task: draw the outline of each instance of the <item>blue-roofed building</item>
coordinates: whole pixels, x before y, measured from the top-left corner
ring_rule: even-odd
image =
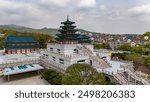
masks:
[[[29,53],[37,50],[38,48],[39,50],[39,43],[38,42],[34,37],[30,36],[8,36],[8,38],[6,40],[4,46],[6,55],[7,54],[14,54],[25,53]]]

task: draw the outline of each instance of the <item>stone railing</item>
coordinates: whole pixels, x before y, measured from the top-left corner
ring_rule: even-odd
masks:
[[[40,62],[41,65],[48,69],[53,69],[62,73],[65,73],[65,71],[67,67],[67,66],[62,65],[51,61],[45,59],[41,59]]]
[[[22,65],[27,64],[39,63],[40,59],[41,58],[26,58],[26,59],[12,60],[4,62],[1,62],[0,65],[0,69],[3,69],[9,67]]]
[[[136,80],[140,81],[141,82],[145,85],[149,85],[150,83],[150,81],[145,78],[141,77],[141,75],[137,73],[136,72],[133,68],[133,66],[134,68],[133,63],[128,63],[130,64],[121,65],[121,66],[124,70],[124,72],[127,72],[129,76]]]

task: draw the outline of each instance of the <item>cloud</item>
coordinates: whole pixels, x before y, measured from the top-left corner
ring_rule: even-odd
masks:
[[[139,6],[129,9],[129,11],[135,14],[150,14],[150,4],[145,4],[147,5],[143,5]]]
[[[100,5],[99,8],[101,10],[106,10],[108,8],[104,5]]]
[[[39,0],[41,4],[42,3],[49,4],[50,5],[54,5],[52,4],[59,6],[66,6],[69,2],[71,0]]]
[[[134,4],[128,5],[124,5],[125,1],[121,0],[120,0],[119,5],[119,6],[114,5],[115,1],[113,0],[108,0],[112,2],[110,3],[109,1],[109,3],[104,0],[0,0],[0,24],[12,24],[12,23],[35,28],[48,27],[53,28],[57,28],[60,26],[60,22],[66,20],[66,16],[69,15],[71,20],[75,21],[78,28],[80,28],[91,31],[103,32],[112,33],[124,33],[128,32],[135,33],[142,33],[145,31],[149,30],[150,26],[150,22],[145,21],[150,19],[150,4],[146,4],[146,0],[144,0],[145,2],[144,3],[131,2],[131,0],[128,0],[127,1]],[[138,1],[140,2],[140,0],[132,0],[133,1]]]
[[[96,4],[96,0],[76,0],[77,2],[77,6],[80,7],[94,7]]]
[[[150,4],[144,4],[146,5],[142,5],[134,7],[129,9],[128,11],[131,17],[132,16],[137,18],[141,21],[150,21]]]

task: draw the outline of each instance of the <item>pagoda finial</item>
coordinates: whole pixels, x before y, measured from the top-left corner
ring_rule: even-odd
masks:
[[[69,16],[67,16],[67,21],[69,21]]]

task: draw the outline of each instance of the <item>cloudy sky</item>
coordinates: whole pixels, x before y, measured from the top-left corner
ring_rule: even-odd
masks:
[[[146,31],[150,31],[150,0],[0,0],[0,25],[7,24],[15,24],[29,27],[38,28],[48,27],[49,28],[57,28],[60,26],[60,22],[66,20],[66,16],[69,15],[71,20],[75,21],[78,28],[81,28],[86,30],[98,32],[113,33],[143,33]]]

